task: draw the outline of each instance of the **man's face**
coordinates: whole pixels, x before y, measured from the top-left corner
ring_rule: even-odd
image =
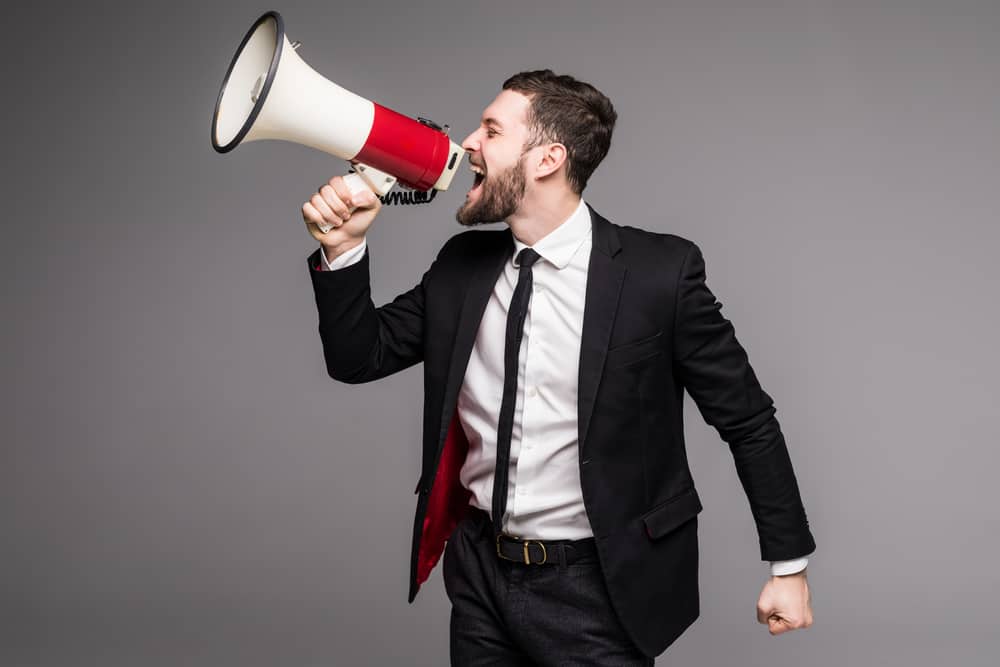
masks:
[[[479,127],[461,142],[468,154],[470,166],[475,173],[473,185],[456,214],[459,223],[467,226],[504,220],[514,214],[522,202],[526,188],[525,155],[523,148],[530,134],[526,121],[530,100],[522,94],[504,89],[484,111]]]

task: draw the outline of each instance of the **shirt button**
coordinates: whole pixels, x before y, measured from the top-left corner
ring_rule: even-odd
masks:
[[[537,395],[537,391],[535,387],[531,387],[528,391],[528,396],[533,398]]]
[[[540,285],[535,285],[534,288],[534,292],[539,293],[543,291],[543,287]]]
[[[517,491],[517,495],[521,495],[521,496],[525,495],[527,491],[526,490],[525,488],[518,488]]]

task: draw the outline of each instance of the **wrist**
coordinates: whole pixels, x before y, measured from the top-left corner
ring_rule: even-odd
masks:
[[[779,579],[788,580],[797,577],[806,578],[806,568],[802,568],[804,569],[794,572],[785,574],[772,574],[770,579]]]
[[[336,258],[359,245],[363,242],[364,237],[357,239],[352,239],[336,244],[331,244],[321,243],[324,254],[328,262],[333,262]]]

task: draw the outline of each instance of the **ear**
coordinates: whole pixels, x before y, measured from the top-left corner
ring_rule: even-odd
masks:
[[[536,164],[535,175],[536,178],[544,178],[558,171],[565,164],[567,157],[566,147],[560,143],[552,143],[542,146],[542,152]]]

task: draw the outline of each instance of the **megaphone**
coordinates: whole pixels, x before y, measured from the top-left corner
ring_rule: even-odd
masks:
[[[344,177],[348,186],[355,194],[365,188],[382,197],[397,183],[416,190],[447,190],[465,151],[447,136],[446,130],[425,119],[415,120],[344,89],[316,72],[299,57],[296,51],[301,43],[289,41],[285,33],[283,19],[277,11],[269,11],[256,20],[244,37],[231,61],[220,90],[213,115],[211,138],[213,148],[220,153],[227,153],[243,142],[270,139],[283,140],[316,148],[351,162],[355,171]]]

